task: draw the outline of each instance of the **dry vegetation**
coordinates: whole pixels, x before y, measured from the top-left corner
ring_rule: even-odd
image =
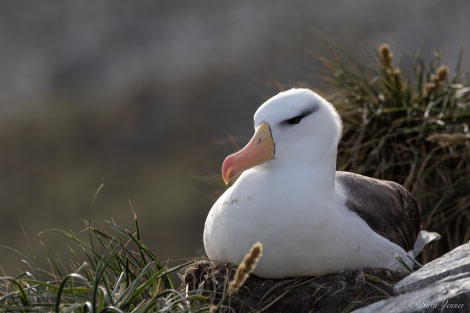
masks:
[[[212,304],[211,309],[218,312],[235,312],[239,313],[248,312],[320,312],[324,313],[349,312],[356,308],[390,297],[393,293],[392,286],[407,275],[406,271],[393,271],[385,269],[368,268],[340,273],[315,277],[306,277],[287,279],[266,279],[251,275],[236,292],[230,292],[230,285],[237,281],[236,274],[243,262],[237,267],[205,260],[201,260],[188,266],[181,275],[182,279],[181,289],[200,296],[204,301]]]

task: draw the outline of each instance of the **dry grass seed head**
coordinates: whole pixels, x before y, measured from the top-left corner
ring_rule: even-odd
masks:
[[[437,133],[435,134],[430,135],[425,139],[428,141],[432,142],[436,142],[440,145],[438,146],[444,147],[448,146],[452,144],[464,143],[465,141],[470,139],[470,134],[461,133],[449,134],[442,133],[438,134]]]
[[[444,65],[442,65],[436,70],[435,74],[437,77],[439,82],[443,82],[446,80],[450,73],[450,71],[448,67]]]
[[[430,94],[442,86],[445,81],[449,75],[450,71],[448,67],[444,65],[441,65],[440,67],[436,69],[435,73],[431,75],[430,80],[430,82],[426,83],[425,86],[425,96],[429,95]]]
[[[385,44],[381,44],[383,45],[380,45],[378,50],[379,52],[380,59],[384,67],[387,71],[387,72],[392,73],[393,71],[393,54],[390,49],[389,45]]]
[[[249,276],[250,274],[255,268],[262,254],[262,245],[260,242],[256,242],[252,247],[249,253],[245,256],[243,260],[238,267],[235,274],[234,278],[229,285],[229,289],[228,293],[231,294],[237,292]]]

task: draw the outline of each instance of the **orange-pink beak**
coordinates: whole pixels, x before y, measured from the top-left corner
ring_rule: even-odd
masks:
[[[275,146],[272,137],[269,124],[265,122],[261,122],[257,127],[254,135],[247,145],[241,150],[227,157],[224,161],[222,167],[222,177],[226,185],[232,179],[236,177],[249,168],[267,161],[274,157],[274,150]]]

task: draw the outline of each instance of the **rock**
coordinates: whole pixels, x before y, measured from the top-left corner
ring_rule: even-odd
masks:
[[[403,271],[393,271],[385,269],[369,268],[316,277],[308,277],[278,280],[272,279],[265,279],[252,275],[249,278],[238,292],[225,298],[223,305],[230,308],[235,312],[251,312],[255,311],[272,312],[348,312],[361,313],[384,312],[404,313],[421,312],[470,312],[470,242],[460,246],[410,274]],[[202,259],[190,265],[180,274],[182,281],[181,291],[196,293],[207,297],[207,301],[212,304],[220,304],[236,269],[234,265],[229,265]]]
[[[468,276],[470,273],[470,242],[460,246],[449,252],[441,257],[430,262],[395,285],[394,290],[396,294],[403,294],[403,293],[423,288],[443,278],[464,273]]]
[[[406,277],[395,285],[394,291],[397,296],[391,297],[354,311],[354,313],[391,312],[403,313],[424,312],[470,312],[470,242],[454,249],[443,256],[423,266],[422,268]]]
[[[470,312],[470,282],[468,273],[464,278],[459,275],[452,276],[436,282],[425,288],[405,293],[398,296],[389,298],[359,309],[352,312],[355,313],[391,312],[401,313],[434,312]]]

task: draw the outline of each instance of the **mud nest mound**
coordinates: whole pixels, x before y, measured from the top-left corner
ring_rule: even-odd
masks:
[[[185,268],[179,273],[182,281],[181,291],[193,295],[199,295],[203,298],[195,297],[196,301],[218,305],[219,311],[234,312],[315,312],[348,312],[360,307],[365,306],[393,295],[393,285],[410,273],[403,271],[395,271],[379,268],[368,268],[315,277],[307,277],[287,279],[267,279],[251,275],[237,292],[231,295],[226,295],[229,284],[236,270],[236,266],[205,260],[200,260]]]

